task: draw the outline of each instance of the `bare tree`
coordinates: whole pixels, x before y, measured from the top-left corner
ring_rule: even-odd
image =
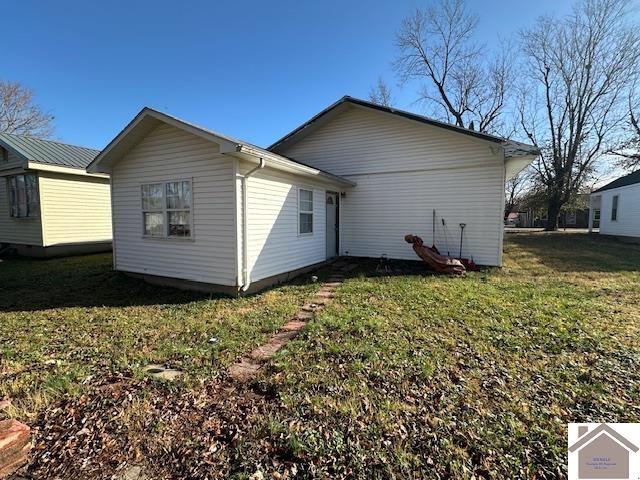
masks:
[[[530,174],[528,170],[523,170],[508,180],[505,185],[505,221],[509,214],[518,206],[525,194],[529,186]]]
[[[633,93],[629,95],[629,106],[628,119],[626,125],[625,133],[626,138],[612,148],[609,153],[621,158],[616,164],[625,169],[632,171],[640,169],[640,120],[637,113],[640,108],[638,105],[640,102],[633,100]]]
[[[371,87],[369,94],[369,100],[373,103],[387,107],[391,107],[393,102],[392,97],[391,89],[387,85],[383,78],[379,77],[376,85]]]
[[[45,138],[52,134],[53,126],[53,116],[40,108],[34,101],[34,95],[33,91],[17,82],[10,82],[0,81],[0,132],[28,135],[36,137]]]
[[[637,73],[640,57],[640,37],[635,26],[629,25],[627,13],[628,0],[579,0],[571,15],[560,19],[549,17],[539,19],[533,28],[523,31],[521,35],[523,51],[527,61],[525,71],[528,81],[522,88],[518,110],[522,130],[531,141],[540,148],[542,154],[533,164],[536,179],[546,192],[549,230],[557,230],[557,218],[562,206],[580,191],[595,169],[598,161],[619,132],[625,113],[625,99]]]
[[[398,34],[396,43],[400,53],[396,59],[394,65],[402,81],[417,80],[421,82],[419,98],[432,108],[431,114],[457,125],[485,132],[494,132],[500,129],[501,116],[504,110],[512,73],[510,59],[505,50],[488,61],[482,47],[473,41],[473,35],[479,20],[466,9],[465,0],[438,0],[425,10],[417,10],[413,16],[405,19]]]

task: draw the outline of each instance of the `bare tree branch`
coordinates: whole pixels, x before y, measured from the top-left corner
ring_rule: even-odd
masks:
[[[631,90],[640,65],[640,35],[637,28],[629,23],[627,13],[630,0],[579,0],[570,16],[559,19],[547,17],[539,19],[534,27],[521,33],[522,49],[527,62],[527,95],[521,95],[518,110],[521,128],[525,135],[541,149],[542,155],[535,165],[537,181],[545,187],[548,203],[549,230],[557,228],[557,216],[564,203],[572,199],[594,173],[598,162],[607,151],[606,145],[612,143],[620,133],[625,110],[623,100]]]
[[[433,115],[462,127],[472,128],[476,127],[481,131],[494,132],[500,128],[500,118],[503,113],[512,75],[509,56],[503,53],[487,61],[481,47],[473,42],[473,35],[477,25],[477,18],[468,12],[464,0],[439,0],[426,10],[417,10],[412,17],[405,19],[397,36],[397,46],[400,53],[393,64],[402,81],[417,80],[422,82],[418,97],[430,108]]]
[[[387,85],[383,78],[379,77],[376,85],[371,87],[369,94],[369,100],[373,103],[387,107],[391,107],[393,102],[391,90]]]
[[[34,96],[33,91],[17,82],[10,82],[0,81],[0,132],[20,134],[44,138],[48,137],[52,134],[53,128],[53,116],[43,110],[34,103]]]

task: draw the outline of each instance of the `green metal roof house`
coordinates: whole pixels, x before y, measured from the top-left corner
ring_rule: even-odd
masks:
[[[40,257],[110,250],[112,236],[109,176],[102,174],[90,174],[86,172],[86,167],[100,151],[21,135],[0,133],[0,250],[14,246],[20,254]]]

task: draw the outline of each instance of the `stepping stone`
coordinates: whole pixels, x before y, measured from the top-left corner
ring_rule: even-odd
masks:
[[[333,282],[328,282],[324,284],[324,287],[328,287],[329,288],[334,289],[341,285],[344,282],[340,282],[337,281]]]
[[[272,357],[284,345],[297,335],[298,331],[294,330],[295,331],[283,331],[276,334],[265,344],[257,348],[251,352],[250,357],[255,360],[261,361],[265,361]]]
[[[30,428],[26,425],[13,419],[0,421],[0,478],[6,478],[28,462],[27,455],[31,448],[30,439]]]
[[[169,381],[173,381],[183,375],[183,372],[178,370],[165,368],[163,365],[155,364],[150,364],[143,368],[143,371],[148,374],[154,378]]]
[[[113,480],[146,480],[149,478],[143,473],[142,466],[134,465],[124,470],[119,474],[112,476]]]
[[[237,381],[245,381],[255,376],[260,369],[260,365],[254,362],[247,358],[242,358],[239,362],[231,366],[229,370],[229,374],[231,378]]]
[[[306,324],[306,323],[307,322],[295,319],[290,321],[282,327],[283,330],[288,331],[298,331],[302,329]]]
[[[300,311],[296,313],[295,318],[299,320],[304,321],[310,320],[314,318],[314,314],[310,311],[300,310]]]
[[[330,291],[320,291],[315,295],[318,297],[326,299],[329,299],[333,297],[333,293]]]

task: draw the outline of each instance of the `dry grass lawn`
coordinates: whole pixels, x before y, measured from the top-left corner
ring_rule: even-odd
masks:
[[[153,478],[328,478],[563,478],[566,474],[566,423],[571,422],[640,422],[640,246],[596,236],[540,233],[507,235],[504,268],[484,270],[461,278],[437,277],[412,267],[392,275],[375,273],[375,263],[363,263],[337,291],[333,302],[269,363],[256,381],[243,387],[225,384],[224,366],[266,338],[289,318],[316,286],[300,282],[241,300],[211,299],[148,286],[111,272],[107,255],[43,261],[7,260],[0,264],[0,349],[0,395],[10,395],[16,407],[7,414],[25,417],[37,430],[37,449],[29,472],[39,478],[109,478],[126,464],[140,463]],[[141,378],[139,367],[150,361],[170,364],[189,372],[184,382],[171,386]],[[119,379],[117,386],[105,391],[103,376],[105,371]],[[207,342],[212,335],[220,339],[218,348]],[[84,436],[76,434],[85,425],[90,425]]]

